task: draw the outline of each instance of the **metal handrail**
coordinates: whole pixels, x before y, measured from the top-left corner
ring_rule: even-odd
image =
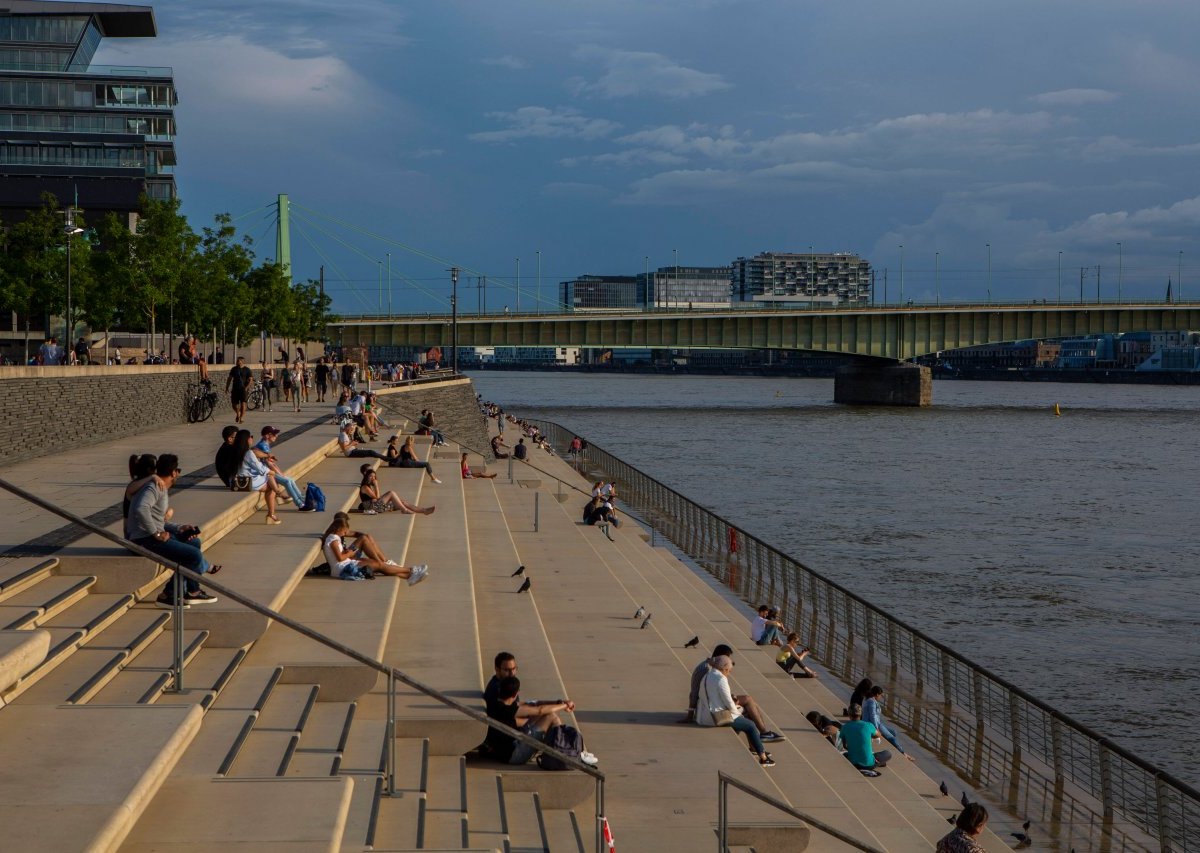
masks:
[[[865,611],[868,627],[872,621],[902,630],[937,652],[943,660],[959,664],[971,673],[975,689],[984,682],[991,682],[1044,714],[1057,726],[1076,732],[1098,749],[1127,762],[1145,775],[1144,782],[1153,787],[1158,819],[1124,810],[1130,822],[1156,837],[1163,844],[1175,844],[1172,849],[1189,850],[1187,839],[1174,835],[1162,820],[1165,810],[1164,795],[1172,788],[1194,813],[1200,810],[1200,791],[1169,773],[1158,768],[1080,722],[1056,709],[984,667],[972,662],[959,653],[772,546],[601,448],[590,442],[585,454],[600,468],[621,466],[623,481],[634,487],[633,476],[640,477],[690,511],[689,527],[694,528],[700,515],[716,520],[717,527],[736,533],[741,551],[760,549],[770,561],[779,565],[793,564],[807,575]],[[555,422],[542,419],[529,419],[551,438],[552,443],[562,448],[576,433]],[[1103,802],[1105,814],[1121,807],[1109,797],[1103,797],[1084,779],[1081,783],[1090,794]],[[1102,786],[1106,776],[1112,780],[1112,770],[1103,766],[1107,760],[1102,754],[1097,761],[1101,766],[1097,772]],[[842,618],[837,612],[823,613],[830,629]],[[1196,817],[1181,817],[1190,832],[1195,832]],[[1079,782],[1078,771],[1072,763],[1063,773]],[[974,715],[982,722],[986,708],[974,707]],[[625,501],[630,502],[636,489],[629,488]],[[945,703],[959,705],[948,695],[944,695]],[[1048,756],[1043,758],[1049,766],[1057,762]],[[614,464],[606,466],[600,455],[608,458]],[[924,674],[912,670],[919,680]],[[792,590],[799,597],[804,590]],[[888,643],[891,653],[898,651]],[[690,553],[685,545],[681,545],[685,553]]]
[[[869,853],[884,853],[882,851],[856,839],[829,825],[798,810],[778,799],[747,784],[728,774],[724,771],[718,770],[719,787],[718,792],[718,853],[727,853],[728,841],[728,787],[732,786],[770,806],[810,825],[859,850]]]
[[[598,851],[603,829],[604,790],[605,774],[575,758],[553,748],[523,732],[475,710],[398,670],[331,638],[204,575],[192,571],[46,500],[0,477],[0,488],[22,499],[88,530],[136,554],[175,570],[176,602],[182,601],[180,578],[194,580],[259,614],[388,677],[389,681],[388,760],[388,796],[395,796],[395,682],[399,682],[482,724],[498,729],[521,743],[554,756],[570,768],[580,771],[596,780],[596,834]],[[181,620],[176,629],[176,647],[182,638]]]

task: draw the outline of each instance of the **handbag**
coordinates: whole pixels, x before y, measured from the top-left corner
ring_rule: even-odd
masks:
[[[231,491],[247,492],[251,491],[252,479],[249,475],[234,475],[231,482]]]
[[[720,709],[711,713],[715,726],[719,727],[730,726],[732,725],[734,718],[732,711],[725,709]]]

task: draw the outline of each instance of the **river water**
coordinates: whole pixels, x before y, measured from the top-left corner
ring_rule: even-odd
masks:
[[[931,409],[852,408],[833,405],[833,381],[822,379],[480,372],[473,376],[480,394],[518,415],[557,421],[1054,706],[1192,784],[1199,783],[1200,740],[1191,735],[1189,708],[1200,685],[1200,589],[1195,558],[1200,465],[1195,450],[1200,414],[1200,387],[937,381]]]

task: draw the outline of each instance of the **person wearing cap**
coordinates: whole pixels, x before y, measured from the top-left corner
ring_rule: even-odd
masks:
[[[848,709],[850,721],[843,724],[838,735],[836,745],[850,762],[866,776],[879,776],[877,768],[886,766],[892,755],[888,750],[873,752],[872,739],[878,735],[876,727],[871,723],[862,720],[862,706],[853,703]]]
[[[288,495],[300,512],[312,512],[316,509],[304,509],[305,499],[294,478],[287,477],[279,466],[277,458],[272,451],[273,444],[277,441],[280,431],[276,426],[264,426],[261,432],[261,440],[251,448],[265,466],[274,473],[276,482],[285,489]]]
[[[359,447],[359,442],[354,440],[353,435],[357,425],[352,419],[343,426],[338,438],[340,450],[344,456],[351,458],[376,458],[386,462],[389,461],[385,455],[374,450]]]

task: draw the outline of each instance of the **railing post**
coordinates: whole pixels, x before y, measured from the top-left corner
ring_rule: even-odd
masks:
[[[511,485],[514,481],[514,459],[510,456],[508,460],[508,480]]]
[[[977,784],[982,777],[982,763],[985,721],[983,688],[982,677],[977,669],[972,669],[973,702],[974,706],[973,711],[976,722],[976,728],[973,753],[971,759],[971,764],[968,770],[971,781]]]
[[[728,829],[728,786],[726,780],[719,775],[718,810],[718,853],[726,853],[728,839],[727,835]]]
[[[1022,730],[1017,696],[1011,692],[1008,694],[1010,735],[1012,744],[1010,789],[1009,800],[1016,802],[1020,786],[1020,771],[1022,763]]]
[[[180,694],[184,689],[184,664],[183,660],[184,648],[184,600],[183,596],[184,588],[183,578],[178,571],[174,571],[171,583],[174,591],[174,602],[172,610],[173,629],[173,645],[172,666],[173,686],[171,692]]]
[[[1053,797],[1051,809],[1051,816],[1056,820],[1061,820],[1065,781],[1063,754],[1063,747],[1062,722],[1056,717],[1051,717],[1051,757],[1054,776]]]
[[[1100,791],[1104,823],[1109,826],[1113,821],[1113,785],[1111,767],[1111,756],[1104,741],[1097,743],[1099,769]]]
[[[1167,786],[1160,773],[1154,777],[1156,804],[1156,812],[1158,835],[1160,850],[1166,853],[1172,850],[1173,846],[1170,842],[1170,828],[1168,822],[1168,813],[1169,807]]]
[[[604,805],[604,779],[597,776],[596,781],[596,853],[603,853],[605,844],[604,837],[605,803]]]
[[[396,682],[394,670],[389,666],[388,677],[388,695],[386,731],[388,739],[386,750],[387,760],[387,796],[392,797],[396,795],[396,772],[397,768],[396,749]]]
[[[535,491],[534,498],[533,530],[535,533],[539,532],[540,516],[540,491]]]

